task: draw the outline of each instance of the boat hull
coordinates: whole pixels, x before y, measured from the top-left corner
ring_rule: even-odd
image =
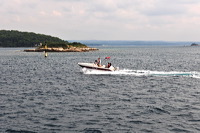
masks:
[[[115,71],[116,69],[114,67],[110,68],[105,68],[105,66],[102,66],[100,67],[93,63],[78,63],[79,66],[83,68],[91,69],[105,71]]]

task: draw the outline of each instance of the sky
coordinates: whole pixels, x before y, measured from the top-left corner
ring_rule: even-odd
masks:
[[[15,30],[39,33],[58,37],[64,40],[126,40],[163,41],[200,41],[200,0],[0,0],[0,30]]]

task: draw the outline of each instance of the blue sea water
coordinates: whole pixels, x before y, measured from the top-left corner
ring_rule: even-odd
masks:
[[[99,51],[92,52],[76,53],[72,52],[68,53],[50,53],[46,59],[42,53],[30,53],[22,52],[23,48],[0,48],[0,132],[15,133],[73,133],[148,133],[166,133],[170,132],[179,133],[196,133],[200,131],[200,47],[168,46],[128,46],[124,47],[118,46],[99,46]],[[103,60],[107,55],[112,59],[108,61],[121,70],[114,72],[102,72],[83,70],[76,64],[79,62],[93,62],[100,56],[103,62],[107,64],[108,60]]]

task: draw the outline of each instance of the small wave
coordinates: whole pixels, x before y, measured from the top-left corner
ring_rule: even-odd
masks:
[[[179,128],[175,128],[170,131],[175,132],[183,132],[187,133],[191,132],[191,131]]]
[[[137,120],[131,120],[133,121],[129,121],[129,123],[138,124],[148,124],[146,125],[154,124],[152,123],[143,121]]]
[[[8,133],[36,133],[36,132],[24,130],[15,130],[9,129],[5,131]]]
[[[51,127],[61,127],[61,125],[51,124],[44,124],[44,126]]]
[[[88,128],[90,129],[88,129],[87,127],[85,130],[84,128],[84,133],[101,133],[103,132],[97,129]]]
[[[168,71],[170,72],[164,71],[158,71],[142,70],[137,70],[123,69],[116,71],[105,71],[95,70],[84,68],[81,71],[85,74],[103,75],[123,75],[140,76],[159,76],[163,77],[176,76],[189,77],[196,78],[200,78],[200,72],[190,72]]]

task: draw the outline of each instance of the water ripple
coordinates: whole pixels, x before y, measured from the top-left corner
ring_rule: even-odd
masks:
[[[151,133],[158,132],[188,132],[193,133],[200,132],[200,118],[199,114],[200,108],[199,73],[200,67],[199,52],[199,48],[194,49],[182,47],[165,48],[153,47],[132,47],[128,48],[112,48],[108,49],[104,48],[99,51],[91,53],[50,53],[48,58],[44,58],[40,53],[7,52],[7,50],[1,50],[0,57],[0,110],[0,132],[16,133],[55,132],[65,132],[74,133],[78,132],[91,133],[99,133],[103,132],[118,133],[147,132]],[[83,74],[77,64],[79,62],[89,62],[100,56],[103,57],[106,55],[111,56],[116,59],[111,60],[112,64],[120,67],[121,72],[113,74]]]

